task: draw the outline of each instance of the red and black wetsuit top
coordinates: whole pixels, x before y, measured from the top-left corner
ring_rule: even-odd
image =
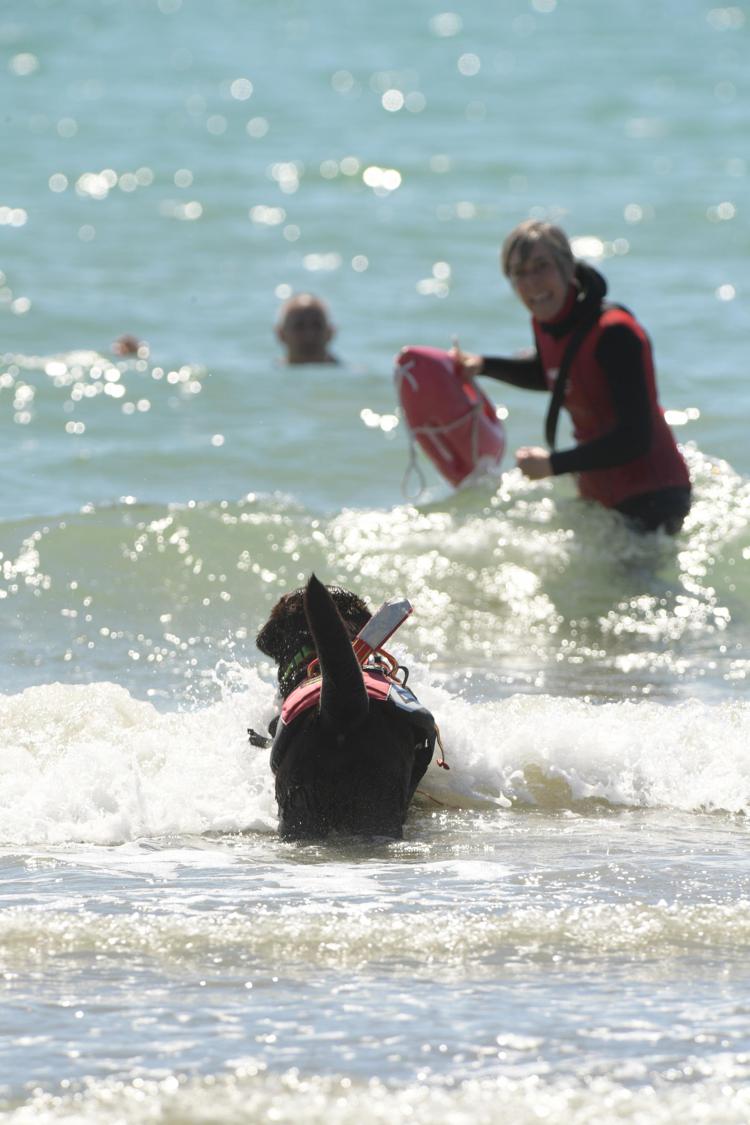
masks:
[[[587,320],[591,323],[570,364],[563,404],[572,418],[576,447],[550,454],[553,474],[577,473],[579,494],[614,508],[636,497],[666,489],[689,489],[689,474],[658,401],[652,352],[647,333],[628,310],[605,304],[606,280],[593,268],[579,262],[569,300],[554,322],[543,323],[532,320],[537,354],[521,359],[485,358],[482,373],[528,389],[552,390],[561,361],[572,334]]]

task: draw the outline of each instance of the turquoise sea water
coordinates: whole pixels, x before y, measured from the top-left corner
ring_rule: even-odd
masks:
[[[0,6],[0,564],[2,752],[0,756],[0,1117],[10,1122],[436,1122],[746,1122],[750,1116],[750,768],[750,456],[748,452],[748,6],[688,2],[601,6],[578,0],[452,5],[251,0],[8,0]],[[529,344],[527,318],[498,273],[498,247],[508,229],[529,215],[555,218],[654,339],[662,400],[691,467],[696,504],[679,538],[635,537],[610,514],[580,504],[569,480],[529,484],[513,468],[512,449],[542,437],[542,398],[485,381],[506,416],[509,450],[502,476],[453,492],[419,455],[427,488],[416,500],[404,482],[410,452],[391,377],[395,352],[409,342],[504,354]],[[245,740],[274,714],[273,671],[254,649],[254,636],[276,598],[313,571],[379,602],[403,593],[416,609],[393,646],[440,723],[451,771],[429,770],[400,845],[335,842],[307,849],[278,843],[268,761]],[[282,299],[304,288],[330,302],[340,368],[284,369],[272,329]],[[126,331],[149,343],[142,358],[119,359],[111,342]]]

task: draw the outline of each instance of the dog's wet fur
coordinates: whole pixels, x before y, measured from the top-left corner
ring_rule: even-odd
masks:
[[[272,754],[279,819],[279,834],[286,839],[321,839],[334,832],[346,835],[383,836],[400,839],[411,798],[428,762],[406,714],[390,704],[369,698],[351,642],[372,615],[360,597],[339,587],[325,587],[313,574],[306,587],[281,597],[255,640],[259,650],[278,663],[280,693],[285,699],[305,673],[285,674],[291,661],[307,645],[314,647],[320,664],[322,683],[319,706],[306,710],[287,727],[279,726]]]

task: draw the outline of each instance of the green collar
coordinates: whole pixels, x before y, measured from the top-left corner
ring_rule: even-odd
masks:
[[[315,655],[315,648],[311,645],[304,645],[294,656],[288,665],[280,675],[279,678],[281,682],[286,680],[300,668],[303,664],[308,663],[310,659]]]

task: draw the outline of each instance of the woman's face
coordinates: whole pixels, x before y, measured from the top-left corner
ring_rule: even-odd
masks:
[[[553,320],[562,309],[566,301],[570,285],[563,277],[553,257],[545,247],[540,245],[534,247],[523,262],[518,251],[514,254],[509,264],[509,274],[510,280],[520,300],[537,320],[544,322]]]

